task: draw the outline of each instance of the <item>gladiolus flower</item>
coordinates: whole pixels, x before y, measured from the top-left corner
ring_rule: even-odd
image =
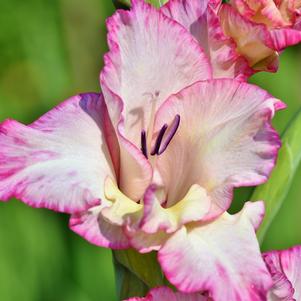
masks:
[[[264,259],[273,278],[274,285],[270,291],[268,300],[275,301],[296,301],[301,300],[301,246],[297,246],[290,249],[282,251],[276,251],[268,252],[264,254]]]
[[[170,0],[167,4],[162,7],[161,10],[165,15],[173,19],[185,27],[194,37],[200,44],[209,59],[212,66],[213,74],[213,78],[234,78],[240,80],[245,80],[255,72],[249,66],[246,58],[239,54],[236,49],[236,45],[233,40],[224,33],[218,16],[216,12],[220,5],[220,1],[206,0],[202,1],[198,0]]]
[[[278,1],[272,0],[232,0],[227,4],[222,4],[219,10],[219,14],[224,32],[228,36],[233,38],[237,45],[237,51],[247,59],[251,67],[255,70],[277,71],[278,65],[278,57],[280,52],[289,46],[297,44],[301,42],[300,19],[300,14],[301,2],[296,0],[282,0]]]
[[[205,53],[196,40],[183,26],[140,0],[133,0],[131,11],[118,11],[107,21],[110,52],[105,57],[105,66],[100,77],[103,94],[82,94],[71,98],[27,127],[10,119],[0,125],[0,197],[3,201],[15,196],[33,207],[44,207],[71,214],[70,228],[96,245],[116,249],[135,248],[142,253],[156,250],[163,270],[170,282],[184,292],[208,291],[216,301],[242,299],[246,301],[261,300],[271,284],[271,279],[260,253],[255,233],[264,213],[263,203],[247,203],[240,213],[233,215],[227,213],[235,187],[257,185],[265,182],[274,166],[280,144],[279,136],[271,126],[271,118],[284,104],[255,86],[229,79],[212,79],[211,65]]]

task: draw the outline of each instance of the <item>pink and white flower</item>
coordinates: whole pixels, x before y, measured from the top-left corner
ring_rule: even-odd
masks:
[[[226,212],[230,205],[235,187],[258,185],[266,181],[274,165],[280,145],[279,137],[270,124],[275,112],[284,107],[283,103],[255,86],[230,79],[212,79],[212,65],[198,42],[182,25],[140,0],[133,0],[131,11],[118,10],[107,22],[110,52],[105,56],[105,66],[100,76],[103,94],[80,94],[66,101],[27,127],[10,119],[0,125],[0,198],[5,201],[15,196],[33,207],[44,207],[71,214],[70,228],[95,245],[117,249],[135,248],[141,252],[158,251],[158,258],[164,272],[171,283],[184,292],[208,291],[214,300],[262,300],[271,285],[271,279],[260,253],[255,233],[264,213],[263,203],[247,203],[240,213],[232,216]]]
[[[221,20],[222,27],[225,34],[233,39],[237,45],[237,51],[246,58],[253,69],[258,71],[262,70],[276,72],[278,67],[278,57],[281,52],[289,46],[297,44],[301,42],[300,19],[300,14],[301,2],[298,0],[232,0],[228,3],[220,6],[218,14]]]
[[[268,252],[263,255],[267,266],[273,278],[274,285],[270,291],[268,300],[273,301],[297,301],[301,300],[301,246],[297,246],[290,249],[281,251],[276,251]]]
[[[239,54],[236,49],[236,45],[234,41],[224,33],[218,16],[216,12],[217,9],[220,5],[219,1],[207,0],[203,1],[197,0],[171,0],[160,9],[167,16],[173,19],[185,27],[194,37],[200,44],[209,59],[212,66],[213,74],[213,78],[234,78],[240,80],[245,80],[255,72],[249,66],[246,58]]]

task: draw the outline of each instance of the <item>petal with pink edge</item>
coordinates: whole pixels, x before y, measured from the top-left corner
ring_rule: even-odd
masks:
[[[281,251],[274,251],[263,254],[264,259],[271,274],[273,278],[274,285],[270,291],[269,300],[274,301],[301,300],[301,246],[297,246],[290,249]]]
[[[132,247],[137,250],[141,253],[148,253],[152,251],[158,251],[166,241],[170,235],[163,231],[159,231],[153,234],[147,233],[136,227],[132,227],[126,226],[125,228],[126,234],[130,242],[131,246]]]
[[[155,110],[170,95],[197,81],[211,78],[211,67],[202,49],[192,36],[180,25],[150,5],[141,0],[133,0],[131,11],[118,10],[107,22],[108,32],[108,41],[110,49],[105,58],[105,66],[100,77],[101,85],[120,97],[122,112],[124,117],[123,132],[124,136],[132,142],[140,149],[141,144],[140,137],[141,131],[149,129],[150,135],[152,131],[152,117]],[[114,106],[109,99],[105,98],[110,114],[116,116]]]
[[[81,236],[91,243],[98,246],[114,249],[126,249],[130,247],[129,242],[123,231],[122,227],[110,223],[105,220],[101,214],[102,206],[96,206],[84,212],[75,214],[71,217],[69,225],[72,231],[73,231]]]
[[[257,71],[269,71],[273,72],[277,71],[278,65],[278,53],[273,49],[269,48],[272,43],[271,35],[264,24],[257,24],[248,20],[240,15],[228,4],[222,4],[219,14],[223,30],[226,35],[234,39],[237,46],[237,51],[247,59],[250,67]]]
[[[153,173],[152,168],[149,162],[145,157],[140,149],[124,137],[124,132],[123,128],[124,118],[120,116],[122,110],[123,104],[119,96],[113,93],[103,85],[102,89],[106,100],[110,104],[110,108],[112,112],[111,117],[112,124],[115,125],[120,148],[118,155],[119,155],[118,185],[123,193],[133,200],[138,201],[141,199],[145,191],[150,184]]]
[[[174,205],[168,208],[164,208],[161,204],[164,200],[160,200],[156,194],[156,187],[150,187],[146,193],[144,199],[144,212],[143,217],[140,223],[140,227],[144,232],[152,234],[156,233],[159,231],[164,231],[167,233],[171,233],[183,227],[181,226],[194,221],[200,221],[208,212],[210,208],[211,202],[206,190],[199,185],[195,184],[190,187],[187,193],[182,200],[180,200]]]
[[[158,253],[158,258],[162,268],[168,280],[180,290],[187,293],[191,293],[199,291],[208,291],[211,298],[216,301],[233,300],[256,301],[262,301],[266,300],[266,294],[272,283],[270,275],[261,256],[259,246],[257,241],[253,223],[254,218],[253,215],[262,216],[265,207],[261,201],[256,203],[247,203],[241,212],[235,215],[231,215],[225,213],[215,220],[207,223],[200,223],[184,227],[170,238]]]
[[[207,3],[207,1],[191,0],[171,0],[164,6],[161,9],[165,15],[175,20],[186,28],[196,39],[200,44],[209,58],[212,66],[214,78],[234,78],[244,80],[254,73],[253,72],[245,58],[239,55],[236,51],[236,45],[231,38],[225,36],[222,30],[219,19],[212,7],[212,3]]]
[[[197,83],[183,90],[179,93],[169,98],[162,106],[156,116],[155,128],[158,132],[164,123],[169,124],[176,115],[180,115],[180,125],[174,137],[164,153],[157,158],[157,167],[167,188],[167,208],[172,206],[184,197],[193,184],[198,184],[206,190],[211,200],[211,208],[207,218],[211,218],[220,214],[227,210],[232,200],[233,187],[248,186],[254,186],[265,182],[274,166],[278,150],[281,144],[279,137],[271,125],[271,119],[277,109],[283,108],[283,103],[273,98],[265,91],[253,85],[227,79],[221,79]]]
[[[287,3],[292,1],[285,0],[281,5],[280,3],[276,4],[274,0],[231,0],[230,3],[232,5],[239,11],[239,13],[257,23],[265,24],[269,27],[282,27],[290,25],[289,19],[285,17],[286,13],[283,4],[285,2]],[[281,6],[282,10],[279,10]]]
[[[71,213],[79,212],[97,204],[103,197],[104,180],[108,175],[114,178],[115,176],[110,154],[106,141],[106,135],[113,135],[106,121],[108,117],[101,94],[82,94],[73,97],[64,102],[32,124],[28,126],[23,125],[13,120],[7,120],[0,125],[0,199],[5,200],[15,197],[34,207],[44,207],[62,212]],[[113,146],[118,150],[118,145]]]
[[[145,298],[133,298],[126,300],[129,301],[179,301],[210,301],[205,297],[200,294],[186,294],[172,291],[170,288],[166,287],[159,287],[161,288],[156,288],[151,290]]]
[[[301,42],[301,31],[293,29],[288,28],[284,28],[282,29],[275,29],[270,31],[270,33],[272,40],[272,44],[269,46],[272,47],[277,51],[281,51],[283,50],[287,47],[298,44]]]

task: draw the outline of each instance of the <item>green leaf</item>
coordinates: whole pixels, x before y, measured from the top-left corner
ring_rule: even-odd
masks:
[[[129,0],[113,0],[113,2],[114,6],[118,9],[126,9],[130,8],[131,4],[131,1]]]
[[[117,259],[113,255],[113,261],[115,269],[116,286],[117,292],[118,300],[123,300],[134,297],[142,297],[146,295],[149,289],[143,282],[123,265],[119,263]]]
[[[145,254],[141,254],[136,251],[132,249],[122,250],[113,251],[115,260],[119,263],[125,267],[137,277],[146,285],[150,288],[162,285],[164,285],[164,276],[162,272],[159,264],[157,260],[157,257],[155,252]]]
[[[162,6],[168,2],[168,0],[149,0],[146,2],[148,2],[154,6],[158,8]]]
[[[265,200],[266,214],[262,224],[257,233],[258,238],[261,244],[262,243],[266,233],[273,220],[280,209],[283,202],[289,191],[290,187],[298,166],[301,160],[301,110],[289,124],[282,137],[282,148],[280,149],[277,164],[268,182],[267,183],[256,188],[251,198],[252,201],[261,200]]]
[[[116,8],[121,8],[125,9],[130,8],[131,4],[131,1],[129,0],[113,0],[113,4],[114,4]],[[162,6],[169,1],[167,0],[146,0],[146,2],[147,2],[158,8]]]

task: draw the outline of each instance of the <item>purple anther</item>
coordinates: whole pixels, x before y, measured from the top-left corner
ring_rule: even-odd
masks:
[[[147,149],[146,133],[145,130],[142,130],[141,133],[141,150],[143,154],[146,158],[148,158]]]
[[[158,151],[157,154],[160,155],[166,150],[169,144],[173,138],[177,131],[180,124],[180,115],[176,115],[171,125],[166,134],[166,136],[161,143]]]
[[[158,152],[160,148],[161,143],[164,135],[168,127],[168,125],[166,124],[164,124],[159,133],[157,137],[155,145],[151,153],[152,156],[156,155]]]

